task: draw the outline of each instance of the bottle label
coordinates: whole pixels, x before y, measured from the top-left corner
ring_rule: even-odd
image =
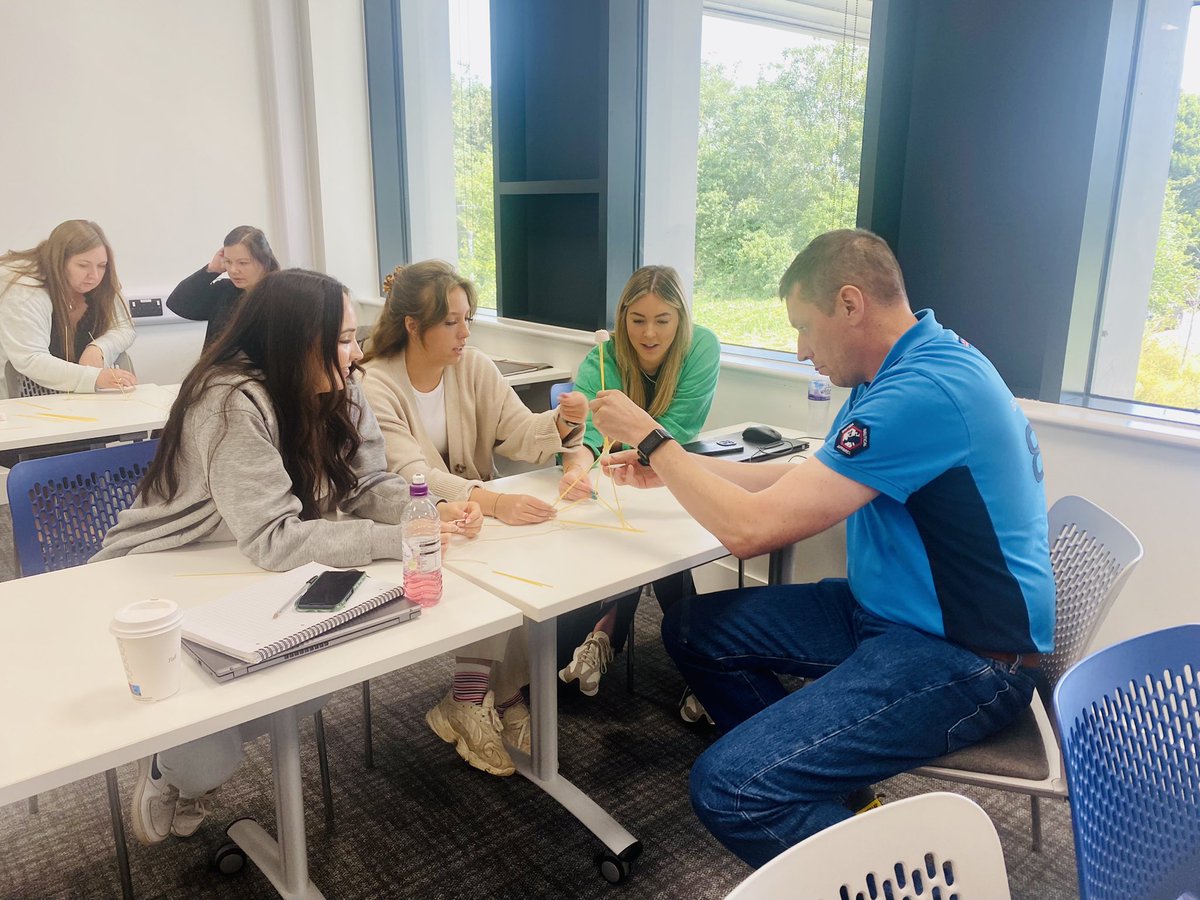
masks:
[[[810,380],[808,388],[808,399],[822,401],[827,401],[831,399],[831,382],[822,378]]]
[[[406,573],[415,574],[421,574],[438,572],[441,568],[441,547],[440,534],[430,535],[413,535],[405,537],[402,542],[403,546],[403,563]]]

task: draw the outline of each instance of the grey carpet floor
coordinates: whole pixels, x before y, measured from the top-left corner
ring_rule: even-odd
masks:
[[[644,842],[645,850],[628,883],[613,887],[599,878],[592,860],[600,844],[569,815],[519,776],[503,780],[472,770],[428,730],[422,716],[446,691],[452,665],[443,658],[374,680],[376,768],[363,767],[360,693],[352,689],[335,694],[325,711],[337,821],[331,832],[324,828],[311,720],[301,724],[310,868],[313,879],[329,898],[607,898],[612,897],[721,898],[750,871],[712,839],[693,815],[686,796],[689,765],[713,738],[680,722],[673,708],[681,682],[660,646],[656,603],[644,603],[638,615],[636,694],[627,694],[622,659],[607,675],[597,698],[564,690],[561,701],[560,753],[563,771]],[[40,812],[31,815],[23,802],[0,809],[0,897],[110,898],[119,893],[102,775],[40,795]],[[249,746],[246,765],[218,794],[216,812],[193,839],[146,847],[130,843],[132,875],[138,897],[251,898],[274,896],[268,882],[252,865],[230,879],[208,869],[209,852],[224,841],[224,827],[236,817],[251,816],[275,830],[268,743],[265,738]],[[1060,802],[1043,803],[1045,839],[1041,853],[1030,851],[1028,800],[991,791],[958,788],[904,775],[879,786],[887,801],[935,789],[960,790],[980,802],[996,824],[1003,843],[1013,896],[1021,900],[1058,900],[1077,896],[1068,806]],[[121,791],[127,805],[136,771],[133,764],[120,769]]]

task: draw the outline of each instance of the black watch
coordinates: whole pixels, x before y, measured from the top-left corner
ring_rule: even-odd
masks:
[[[660,427],[650,432],[637,446],[638,460],[642,466],[650,466],[650,456],[664,443],[675,439],[667,431]]]

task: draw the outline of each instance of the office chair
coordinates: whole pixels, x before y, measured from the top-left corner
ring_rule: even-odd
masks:
[[[1053,705],[1059,726],[1071,803],[1079,883],[1082,900],[1200,897],[1200,624],[1188,624],[1132,638],[1088,656],[1065,673],[1054,690]]]
[[[8,474],[7,491],[12,516],[14,540],[22,577],[82,565],[100,549],[105,534],[116,523],[118,514],[133,503],[138,483],[146,472],[158,446],[157,439],[18,462]],[[125,897],[133,897],[115,768],[105,772],[120,875]],[[318,709],[314,717],[326,821],[333,821],[332,798],[322,716]],[[36,797],[30,798],[29,811],[37,812]]]
[[[975,896],[998,900],[1010,900],[1007,875],[999,837],[988,815],[971,800],[953,793],[935,792],[901,800],[839,822],[792,847],[754,872],[727,896],[726,900],[774,900],[782,897],[815,898],[941,898]]]
[[[15,369],[10,362],[5,362],[4,372],[8,397],[13,398],[44,396],[63,392],[54,389],[48,388],[32,380]],[[122,352],[114,362],[114,366],[130,372],[134,372],[132,361],[127,353]]]
[[[1041,844],[1039,797],[1067,799],[1068,793],[1055,727],[1046,711],[1051,709],[1051,694],[1065,671],[1082,656],[1143,553],[1141,543],[1124,524],[1099,507],[1080,497],[1068,496],[1057,501],[1048,512],[1052,564],[1056,588],[1055,651],[1044,657],[1038,676],[1038,687],[1031,706],[1016,723],[983,741],[941,757],[913,774],[1030,795],[1032,848],[1037,852]]]

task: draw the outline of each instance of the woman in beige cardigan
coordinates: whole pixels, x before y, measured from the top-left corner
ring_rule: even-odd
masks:
[[[557,410],[536,414],[526,408],[487,355],[466,346],[477,301],[474,286],[445,262],[427,261],[397,268],[384,285],[386,302],[363,363],[363,389],[384,434],[388,468],[410,479],[417,473],[424,474],[433,492],[449,500],[476,501],[484,513],[512,525],[537,524],[555,516],[553,506],[533,496],[493,492],[484,486],[495,474],[493,453],[517,460],[546,464],[563,454],[563,490],[594,462],[592,454],[581,445],[587,409],[585,397],[574,392],[562,396]],[[431,728],[472,766],[497,775],[510,775],[516,770],[503,742],[529,753],[530,745],[529,712],[520,692],[529,672],[524,629],[460,648],[451,691],[425,717]]]

